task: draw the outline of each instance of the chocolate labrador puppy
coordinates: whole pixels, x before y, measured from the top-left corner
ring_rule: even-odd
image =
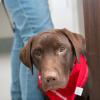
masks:
[[[33,64],[34,64],[41,74],[42,78],[42,84],[43,82],[42,89],[44,91],[46,91],[51,89],[54,90],[56,89],[65,87],[66,83],[67,84],[71,70],[73,69],[74,60],[76,57],[79,63],[79,58],[81,54],[84,54],[85,50],[85,41],[83,37],[81,35],[77,34],[71,32],[66,29],[55,29],[47,32],[44,32],[32,37],[31,38],[24,48],[21,51],[20,58],[23,63],[32,70],[33,68]],[[89,95],[87,87],[87,84],[82,96],[81,97],[77,96],[76,100],[89,100]]]

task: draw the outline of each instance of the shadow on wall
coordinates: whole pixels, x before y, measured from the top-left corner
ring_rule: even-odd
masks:
[[[12,30],[10,25],[9,20],[3,6],[1,2],[0,4],[0,39],[3,38],[11,38],[12,36]]]
[[[12,44],[13,38],[0,38],[0,55],[6,53],[10,53],[12,48]]]
[[[13,34],[12,36],[12,31],[11,27],[9,23],[9,20],[5,11],[1,2],[0,3],[0,54],[7,53],[9,53],[11,50],[12,42],[12,38]]]

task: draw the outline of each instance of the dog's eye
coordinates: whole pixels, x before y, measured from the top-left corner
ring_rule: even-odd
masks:
[[[36,49],[34,52],[35,57],[41,57],[42,51],[41,49]]]
[[[66,50],[65,46],[61,46],[63,45],[59,46],[57,50],[57,54],[61,54],[65,52]]]
[[[63,52],[65,49],[65,47],[64,46],[60,46],[59,48],[59,52]]]

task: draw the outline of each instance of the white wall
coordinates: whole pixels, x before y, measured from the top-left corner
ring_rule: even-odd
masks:
[[[55,28],[63,28],[65,27],[70,30],[74,32],[81,33],[85,34],[84,33],[84,27],[83,12],[82,0],[49,0],[51,14]]]

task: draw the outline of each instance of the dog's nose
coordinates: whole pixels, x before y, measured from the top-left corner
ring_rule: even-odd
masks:
[[[58,80],[57,74],[54,72],[50,72],[52,73],[47,73],[47,76],[46,74],[45,80],[46,84],[51,85],[55,84]]]
[[[50,76],[46,78],[46,83],[48,83],[48,84],[56,82],[57,78],[56,80],[56,77],[55,77]]]

